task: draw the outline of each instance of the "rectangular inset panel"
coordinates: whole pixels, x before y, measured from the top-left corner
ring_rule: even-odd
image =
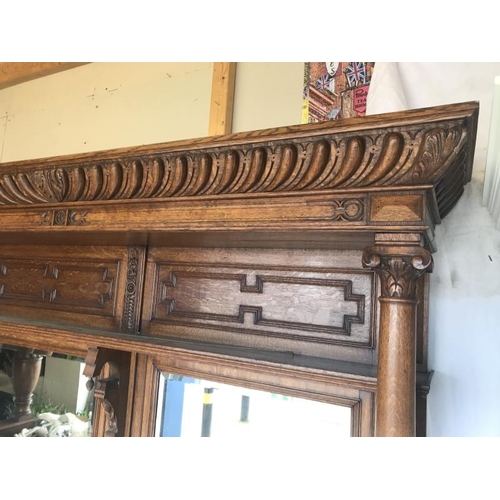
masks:
[[[242,270],[236,274],[234,268],[216,268],[184,266],[166,263],[157,263],[157,272],[160,277],[152,319],[164,321],[210,322],[242,329],[252,329],[256,333],[263,331],[273,331],[275,336],[288,337],[310,336],[327,343],[334,343],[337,336],[351,336],[352,324],[365,324],[365,296],[353,293],[353,280],[327,273],[321,274],[295,270]],[[291,334],[288,330],[298,331]]]
[[[71,323],[103,329],[137,331],[138,327],[137,311],[141,296],[141,284],[133,283],[134,273],[142,280],[142,270],[144,266],[144,249],[137,250],[138,254],[131,255],[131,250],[124,247],[116,247],[0,246],[0,314],[30,318],[37,320]],[[137,288],[139,293],[134,295]]]
[[[184,253],[179,249],[154,249],[149,259],[146,280],[145,315],[141,331],[150,335],[199,338],[205,340],[266,347],[289,344],[296,351],[296,343],[335,346],[347,346],[365,349],[374,349],[373,320],[373,307],[374,281],[372,272],[359,269],[337,269],[325,266],[306,266],[307,260],[290,259],[291,252],[273,252],[274,258],[258,266],[239,261],[246,251],[199,250],[189,249],[189,253]],[[318,258],[311,253],[310,263],[318,264]],[[266,250],[255,251],[246,254],[253,255]]]
[[[84,261],[72,262],[63,260],[35,259],[0,259],[0,300],[8,300],[11,305],[25,306],[30,302],[37,307],[41,307],[64,311],[88,313],[111,317],[115,316],[116,302],[116,279],[119,271],[120,261]]]

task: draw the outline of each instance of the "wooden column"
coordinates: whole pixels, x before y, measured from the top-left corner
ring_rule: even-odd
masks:
[[[416,283],[421,274],[432,269],[432,255],[420,245],[420,234],[381,234],[376,236],[375,246],[365,249],[363,256],[363,265],[375,270],[380,278],[381,289],[378,358],[376,427],[376,436],[384,437],[395,436],[415,436],[416,427],[415,404],[416,378],[416,307],[418,302],[416,294]]]

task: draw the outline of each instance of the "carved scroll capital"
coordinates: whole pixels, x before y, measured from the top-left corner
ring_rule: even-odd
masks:
[[[398,298],[412,300],[416,300],[416,284],[419,277],[423,274],[432,270],[433,261],[432,256],[427,250],[419,246],[375,245],[364,250],[362,259],[363,267],[370,268],[377,272],[380,278],[381,288],[381,297],[390,298]]]

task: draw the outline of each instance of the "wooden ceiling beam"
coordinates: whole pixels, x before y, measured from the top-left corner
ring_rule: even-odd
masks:
[[[0,65],[0,89],[2,89],[32,80],[59,72],[77,67],[89,63],[61,62],[2,62]]]

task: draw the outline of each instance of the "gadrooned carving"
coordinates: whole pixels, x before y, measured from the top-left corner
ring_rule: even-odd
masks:
[[[381,186],[405,186],[432,182],[438,179],[443,169],[457,158],[466,143],[467,129],[465,122],[454,121],[438,124],[426,124],[360,132],[332,133],[316,137],[301,137],[288,140],[268,140],[263,136],[249,144],[170,152],[138,155],[130,153],[101,161],[75,160],[68,166],[40,166],[35,163],[21,171],[5,172],[0,176],[0,205],[18,205],[69,202],[142,199],[156,199],[180,197],[321,191],[335,189]],[[85,223],[85,213],[76,211],[47,212],[42,212],[41,225],[77,225]],[[350,205],[350,211],[354,211],[355,205]]]
[[[431,254],[423,248],[419,247],[403,247],[403,251],[399,253],[393,247],[375,246],[365,250],[362,257],[363,266],[371,268],[376,271],[380,278],[381,288],[381,296],[415,300],[416,298],[416,284],[419,277],[427,271],[431,271],[433,262]]]

